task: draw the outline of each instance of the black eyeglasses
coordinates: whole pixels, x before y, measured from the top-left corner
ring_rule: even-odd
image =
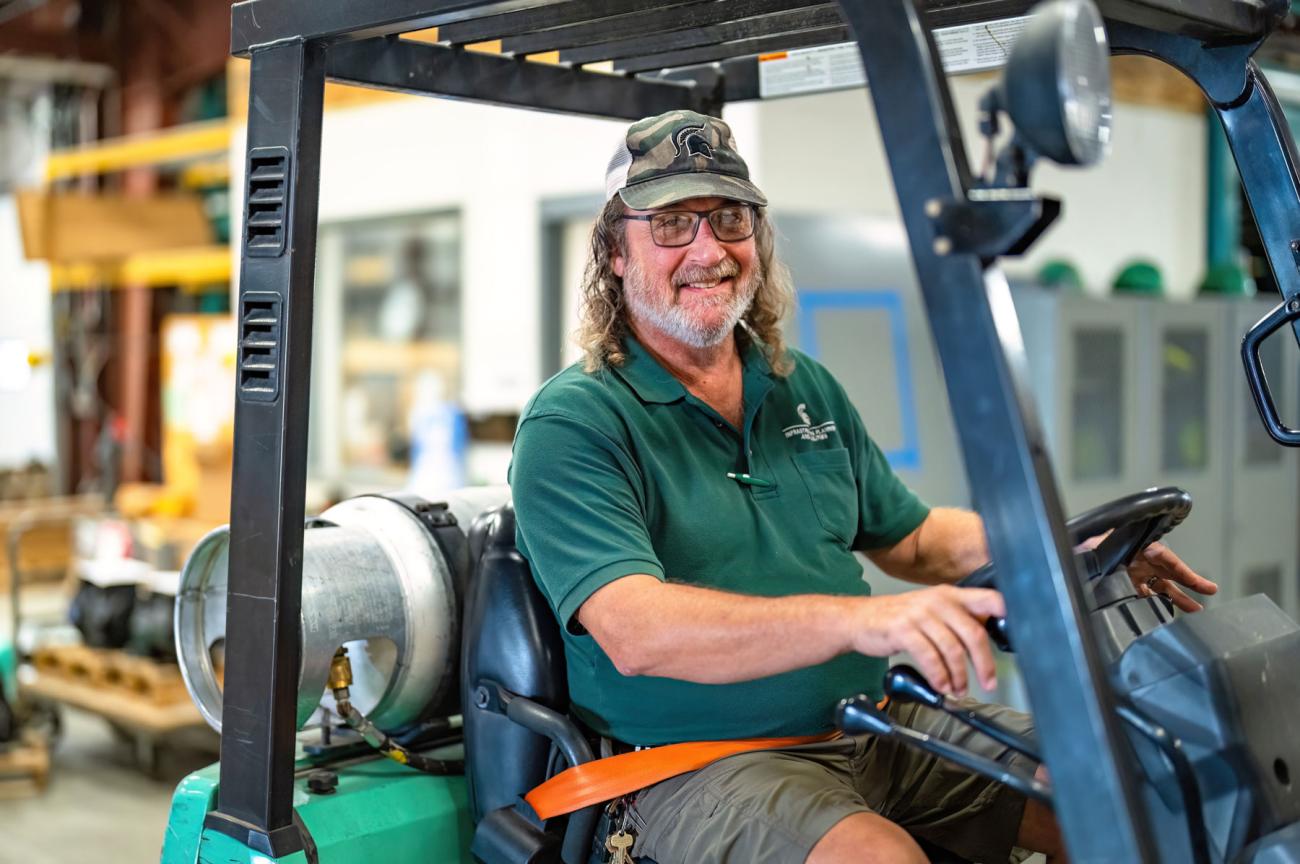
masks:
[[[707,211],[665,211],[642,215],[622,215],[623,219],[649,222],[653,241],[659,247],[680,247],[689,245],[696,239],[702,216],[707,218],[715,238],[722,242],[738,242],[750,238],[755,231],[756,217],[755,207],[749,204],[730,204]]]

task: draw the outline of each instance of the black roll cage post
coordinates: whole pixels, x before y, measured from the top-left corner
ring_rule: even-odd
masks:
[[[827,21],[827,4],[807,0],[673,0],[651,6],[639,0],[247,0],[232,6],[232,52],[252,59],[238,315],[239,340],[222,749],[218,806],[204,824],[275,857],[302,848],[291,804],[299,669],[302,550],[313,292],[323,95],[326,78],[367,86],[544,110],[631,120],[679,107],[717,114],[725,102],[759,98],[757,52],[856,41],[860,49],[958,430],[975,505],[985,520],[1016,643],[1035,647],[1018,655],[1054,783],[1056,808],[1073,861],[1159,861],[1108,686],[1087,626],[1060,499],[1028,393],[1023,345],[1007,285],[992,255],[1017,249],[1049,219],[1050,202],[1021,195],[1018,222],[974,188],[932,28],[1025,15],[1029,0],[839,0],[840,20]],[[1201,86],[1223,122],[1285,302],[1253,332],[1292,322],[1300,335],[1300,189],[1295,148],[1275,99],[1250,56],[1284,13],[1286,0],[1100,0],[1114,52],[1147,54],[1180,68]],[[608,75],[565,65],[566,56],[593,59],[604,51],[626,75]],[[561,49],[559,66],[511,55],[512,41],[529,51]],[[462,51],[462,44],[503,37],[501,56]],[[398,39],[398,34],[435,26],[444,45]],[[1261,374],[1252,374],[1264,414],[1270,404]],[[1276,422],[1269,431],[1300,437]],[[956,223],[971,233],[943,234]]]

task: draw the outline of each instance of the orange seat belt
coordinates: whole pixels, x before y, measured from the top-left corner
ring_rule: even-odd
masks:
[[[782,749],[799,745],[833,740],[841,735],[837,730],[816,736],[746,739],[722,741],[686,742],[633,751],[573,766],[548,779],[525,796],[525,800],[543,820],[615,799],[673,777],[702,768],[720,759],[741,753],[769,749]]]

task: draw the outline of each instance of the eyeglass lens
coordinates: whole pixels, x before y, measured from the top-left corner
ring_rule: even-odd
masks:
[[[692,243],[697,234],[701,216],[707,216],[713,234],[719,241],[732,242],[743,240],[751,236],[754,230],[754,211],[750,206],[739,205],[718,208],[705,214],[689,211],[674,211],[655,214],[651,221],[652,237],[659,246],[682,246]]]

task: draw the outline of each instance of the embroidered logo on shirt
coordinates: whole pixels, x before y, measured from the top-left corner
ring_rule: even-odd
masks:
[[[788,439],[798,436],[801,440],[811,442],[828,440],[829,434],[836,432],[836,424],[834,420],[815,425],[806,409],[806,403],[799,403],[795,410],[802,422],[783,429],[784,436]]]

